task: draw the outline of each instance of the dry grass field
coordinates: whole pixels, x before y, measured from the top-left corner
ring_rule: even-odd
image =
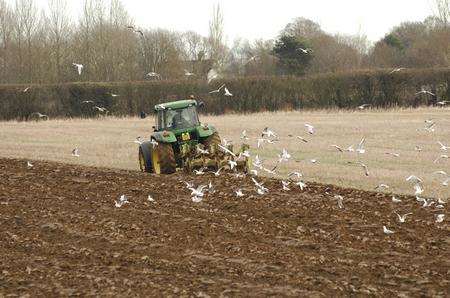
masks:
[[[222,137],[239,145],[241,131],[246,128],[252,147],[252,155],[258,154],[266,161],[266,165],[274,164],[282,148],[286,148],[292,155],[294,160],[279,167],[281,176],[294,169],[303,173],[305,181],[314,181],[368,190],[372,190],[381,183],[389,185],[387,192],[412,194],[414,189],[404,179],[413,173],[424,180],[425,191],[423,195],[447,198],[450,196],[450,188],[443,185],[444,177],[432,173],[439,170],[450,172],[450,159],[444,159],[436,163],[432,162],[442,154],[449,154],[439,148],[438,141],[450,146],[450,109],[421,108],[381,111],[373,110],[353,112],[335,111],[286,112],[202,117],[202,121],[216,125]],[[146,137],[150,135],[153,118],[143,120],[135,118],[106,118],[95,120],[76,119],[72,120],[53,120],[45,122],[0,122],[0,156],[41,160],[47,160],[102,167],[138,170],[137,157],[137,145],[132,142],[138,136]],[[272,145],[266,143],[262,149],[256,150],[256,139],[267,125],[279,135],[280,141]],[[330,146],[334,144],[346,148],[352,144],[356,150],[357,145],[364,136],[366,140],[366,154],[360,154],[347,152],[341,153]],[[424,130],[426,119],[432,119],[436,124],[434,133]],[[361,160],[369,167],[370,175],[366,177],[361,166],[348,163]],[[316,134],[309,135],[304,126],[305,122],[316,126]],[[71,156],[71,150],[75,147],[79,147],[81,157],[77,158]],[[310,141],[305,144],[294,137],[299,135]],[[385,153],[389,152],[399,154],[399,158]],[[415,151],[415,146],[422,148],[421,152]],[[311,159],[318,159],[316,164],[311,163]]]

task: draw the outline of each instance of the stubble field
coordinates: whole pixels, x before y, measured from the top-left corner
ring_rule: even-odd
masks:
[[[381,191],[408,194],[413,194],[413,186],[404,179],[413,174],[423,179],[425,189],[424,196],[448,198],[450,194],[449,187],[442,184],[446,179],[443,175],[432,174],[440,170],[450,173],[450,159],[442,159],[435,163],[437,157],[450,154],[441,150],[438,141],[450,146],[450,109],[415,109],[381,111],[375,110],[353,112],[333,111],[264,113],[244,115],[233,115],[200,117],[203,122],[215,125],[218,129],[222,138],[233,141],[237,147],[241,143],[240,134],[245,129],[250,138],[251,152],[253,156],[257,154],[264,159],[267,169],[275,165],[282,148],[286,148],[293,156],[292,160],[279,166],[275,176],[260,170],[259,174],[282,178],[289,172],[294,170],[302,172],[304,181],[313,181],[373,191],[380,184],[385,184],[390,187]],[[109,118],[90,120],[83,119],[65,120],[53,120],[46,122],[0,122],[0,156],[54,161],[84,165],[119,169],[138,170],[137,145],[133,142],[137,136],[148,138],[151,133],[154,120],[152,116],[144,120],[136,118]],[[269,127],[279,135],[279,141],[274,144],[265,143],[261,149],[256,148],[257,139],[265,127]],[[345,149],[351,145],[355,149],[362,138],[366,139],[365,145],[366,153],[360,154],[349,152],[340,153],[330,145],[337,145]],[[314,125],[317,132],[313,135],[309,135],[304,126],[305,122]],[[434,132],[426,131],[426,120],[431,120],[436,123]],[[77,158],[71,157],[71,150],[75,147],[79,148],[81,157]],[[364,175],[364,170],[356,161],[360,161],[368,166],[369,176]],[[301,136],[308,140],[308,144],[301,141],[295,136]],[[396,157],[386,153],[394,153],[400,155]],[[416,146],[423,150],[417,151]],[[317,162],[311,163],[314,158]]]

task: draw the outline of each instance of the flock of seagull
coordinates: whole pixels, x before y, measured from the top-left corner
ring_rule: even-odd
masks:
[[[292,156],[286,149],[282,149],[278,155],[278,159],[276,165],[269,168],[264,165],[264,161],[257,155],[254,156],[252,162],[253,168],[249,173],[254,186],[255,193],[261,196],[268,194],[270,190],[264,186],[263,182],[257,180],[259,170],[272,175],[276,175],[280,178],[281,190],[285,192],[291,191],[296,189],[303,191],[308,185],[302,180],[303,174],[298,171],[291,172],[285,177],[278,175],[277,170],[280,164],[293,160]],[[229,145],[233,142],[223,139],[222,144],[217,146],[225,154],[231,155],[227,166],[222,167],[215,171],[208,172],[206,168],[193,170],[193,174],[198,175],[204,175],[211,174],[217,177],[221,175],[221,171],[225,169],[234,173],[228,173],[238,178],[246,177],[246,174],[239,173],[236,169],[236,160],[243,158],[249,158],[251,155],[249,150],[245,150],[238,155],[229,150]],[[417,202],[421,204],[423,208],[433,206],[438,210],[444,210],[446,202],[441,199],[428,199],[421,197],[424,191],[423,180],[415,175],[411,175],[404,180],[411,185]],[[192,182],[180,181],[190,193],[191,200],[195,203],[201,202],[207,194],[211,194],[215,193],[215,188],[211,181],[206,185],[201,185],[195,186]],[[260,137],[255,138],[256,142],[256,148],[261,148],[265,143],[270,144],[274,144],[279,141],[278,135],[272,130],[267,127],[261,132]],[[358,154],[366,154],[365,139],[364,137],[354,149],[352,145],[344,149],[337,145],[329,145],[339,152],[354,152]],[[434,172],[435,175],[440,175],[444,177],[443,186],[448,186],[450,179],[450,175],[443,170]],[[395,211],[399,223],[405,223],[407,217],[412,215],[412,213],[400,214]],[[344,209],[344,197],[336,194],[335,198],[339,209]],[[357,162],[348,162],[359,165],[363,170],[364,175],[368,176],[370,175],[368,167],[363,163],[359,161]],[[304,124],[307,133],[311,136],[316,133],[315,127],[308,123]],[[246,196],[242,188],[232,190],[235,197],[241,198]],[[427,131],[434,131],[435,122],[431,120],[426,120],[427,125],[424,129]],[[445,217],[444,213],[435,214],[435,223],[442,223]],[[122,195],[116,203],[116,207],[120,207],[129,201]],[[241,134],[240,139],[245,143],[250,140],[245,129]],[[450,151],[450,147],[439,141],[440,150],[444,152]],[[208,155],[209,151],[199,146],[196,151],[200,155]],[[377,192],[390,187],[385,184],[381,184],[374,188]],[[396,232],[383,225],[383,232],[388,235]],[[397,204],[402,203],[402,200],[392,196],[392,203]],[[295,136],[300,141],[308,144],[308,140],[301,136]],[[448,158],[447,154],[443,154],[433,162],[436,163],[443,158]],[[387,152],[385,153],[395,157],[399,156],[397,153]],[[143,143],[139,136],[134,142],[138,144]],[[156,202],[150,195],[148,199],[151,202]],[[159,144],[155,141],[151,142],[154,147]],[[310,163],[317,163],[317,160],[312,159]],[[420,151],[423,149],[416,147],[416,151]],[[290,138],[295,137],[292,135],[288,135]]]

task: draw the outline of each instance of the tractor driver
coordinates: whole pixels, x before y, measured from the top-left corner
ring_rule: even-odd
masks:
[[[172,112],[176,113],[172,116],[171,127],[174,128],[181,128],[188,127],[190,124],[190,122],[187,118],[186,120],[182,112],[184,110],[175,110]]]

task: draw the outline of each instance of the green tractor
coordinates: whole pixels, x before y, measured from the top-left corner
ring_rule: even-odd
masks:
[[[150,173],[161,174],[170,174],[175,173],[177,169],[183,169],[189,172],[200,169],[205,168],[217,171],[219,168],[232,168],[235,170],[247,173],[249,161],[247,157],[241,154],[237,155],[233,152],[232,144],[225,146],[221,144],[221,140],[217,131],[213,126],[201,124],[198,117],[197,108],[203,106],[203,103],[198,104],[196,100],[183,100],[179,101],[171,102],[155,105],[156,119],[156,126],[153,127],[154,131],[149,140],[139,145],[139,163],[141,171]],[[248,149],[248,145],[242,145],[241,153]]]

